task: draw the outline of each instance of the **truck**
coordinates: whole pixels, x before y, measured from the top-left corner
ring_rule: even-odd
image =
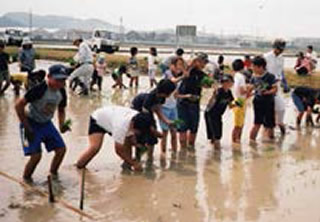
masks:
[[[92,38],[88,40],[88,42],[92,50],[97,53],[100,52],[104,52],[112,54],[113,53],[117,51],[119,51],[120,46],[120,42],[116,40],[115,41],[115,37],[114,33],[111,32],[103,29],[95,29],[92,34]]]
[[[25,33],[21,30],[12,28],[9,28],[5,30],[4,34],[4,38],[7,45],[13,45],[20,46],[23,40],[24,34]]]

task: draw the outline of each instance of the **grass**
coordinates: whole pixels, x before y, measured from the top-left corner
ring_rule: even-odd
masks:
[[[291,87],[300,86],[306,86],[315,88],[319,88],[320,84],[320,72],[313,73],[312,75],[306,76],[299,76],[295,73],[293,69],[287,69],[285,72],[286,77],[288,82]],[[36,49],[36,58],[38,59],[51,60],[63,62],[67,62],[72,59],[76,52],[75,50],[69,49]],[[112,69],[128,63],[129,56],[121,55],[109,54],[106,56],[108,67]],[[18,47],[7,47],[6,50],[10,55],[13,59],[13,61],[16,61],[18,53]],[[142,73],[147,73],[147,62],[145,57],[139,57],[138,60],[139,60],[140,68]],[[227,72],[231,70],[228,69]]]

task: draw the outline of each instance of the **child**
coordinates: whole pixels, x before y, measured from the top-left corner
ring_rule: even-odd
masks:
[[[10,77],[8,63],[9,65],[9,53],[8,55],[5,51],[4,53],[5,45],[5,43],[3,39],[0,39],[0,96],[4,94],[4,93],[10,85]],[[5,81],[5,84],[2,88],[3,81]]]
[[[244,67],[244,62],[240,59],[236,59],[232,64],[233,69],[235,73],[234,78],[235,81],[234,86],[234,92],[236,100],[240,102],[242,106],[235,107],[233,110],[234,118],[234,128],[232,134],[232,139],[233,143],[240,143],[241,139],[242,130],[244,125],[246,106],[245,102],[247,98],[248,90],[247,92],[246,78],[244,74],[243,75]]]
[[[173,93],[176,88],[175,84],[171,81],[167,79],[160,81],[156,88],[149,93],[142,93],[138,95],[133,99],[132,104],[132,108],[137,111],[142,112],[148,113],[152,117],[153,121],[153,131],[156,131],[156,122],[154,116],[155,113],[159,119],[165,123],[170,126],[172,125],[172,121],[167,118],[162,112],[161,105],[165,103],[166,98],[167,98]],[[138,137],[138,142],[143,145],[147,146],[149,150],[148,158],[151,163],[153,159],[153,147],[158,141],[156,135],[146,135]],[[137,158],[140,159],[139,153],[137,153]],[[159,136],[163,136],[160,133]]]
[[[115,151],[125,162],[131,169],[132,166],[135,171],[141,171],[142,168],[140,163],[132,159],[132,146],[137,146],[137,137],[146,134],[150,134],[150,130],[152,122],[152,118],[147,114],[138,112],[129,108],[117,106],[108,106],[97,110],[90,116],[89,131],[89,144],[88,148],[84,150],[76,164],[77,168],[84,168],[94,157],[99,151],[102,146],[104,136],[106,133],[113,137],[115,142]]]
[[[177,85],[178,85],[181,80],[185,77],[184,73],[183,73],[185,69],[184,67],[185,63],[183,59],[178,57],[171,59],[171,64],[169,65],[169,69],[165,71],[164,75],[165,79],[169,79],[170,80]],[[160,120],[160,125],[162,130],[163,136],[161,140],[161,150],[162,152],[161,157],[164,158],[166,153],[166,149],[168,133],[170,130],[171,138],[171,144],[173,153],[177,153],[177,133],[176,128],[171,127],[171,129],[165,122],[161,121]],[[176,93],[173,93],[170,97],[166,99],[166,101],[162,106],[162,112],[166,118],[172,121],[174,121],[178,119],[177,107],[177,97]]]
[[[221,79],[221,87],[220,87],[214,91],[205,112],[205,117],[207,132],[207,137],[214,145],[216,151],[220,151],[220,140],[222,137],[223,126],[222,121],[222,117],[227,107],[233,108],[235,105],[232,104],[234,98],[230,89],[233,85],[234,81],[232,75],[224,74]]]
[[[59,167],[65,154],[66,148],[65,144],[61,136],[53,124],[51,120],[53,118],[55,110],[58,108],[58,113],[59,127],[62,134],[71,129],[65,123],[65,109],[67,105],[67,99],[66,92],[64,88],[67,75],[65,67],[61,65],[54,65],[49,68],[48,80],[41,83],[28,91],[23,98],[19,99],[16,104],[16,111],[20,121],[20,130],[23,148],[25,156],[30,156],[30,158],[24,169],[23,178],[26,180],[31,180],[32,175],[41,158],[41,143],[44,143],[48,152],[54,151],[55,155],[51,164],[50,173],[53,175],[57,175]],[[28,105],[28,112],[24,109]]]
[[[307,114],[306,121],[307,125],[311,125],[312,126],[314,125],[312,117],[313,108],[315,104],[319,104],[320,103],[319,98],[320,100],[320,92],[317,90],[306,87],[298,87],[293,91],[292,96],[292,98],[295,105],[299,113],[296,120],[297,127],[300,127],[301,122],[304,114],[305,113]],[[319,119],[319,114],[317,119]]]
[[[157,69],[158,69],[159,60],[157,56],[157,49],[153,47],[151,47],[150,50],[150,55],[148,57],[148,74],[150,82],[150,86],[151,88],[155,85],[157,85],[157,82],[155,78]]]
[[[130,81],[129,87],[133,87],[134,81],[135,83],[136,88],[138,88],[139,82],[139,66],[137,58],[138,50],[136,47],[132,47],[130,50],[131,56],[129,59],[129,72],[131,76]]]
[[[122,75],[127,72],[126,66],[122,65],[118,68],[114,69],[112,73],[112,77],[115,82],[115,83],[112,87],[112,88],[116,88],[118,85],[121,90],[123,88],[126,89],[128,88],[123,84],[123,80]]]
[[[91,90],[93,90],[93,86],[96,84],[97,84],[100,92],[102,89],[102,85],[103,77],[106,73],[106,69],[107,65],[105,60],[105,56],[103,54],[99,54],[96,62],[95,63],[95,70],[93,75],[92,80],[90,87]]]
[[[200,118],[200,100],[202,88],[201,81],[205,77],[205,73],[201,70],[205,67],[209,60],[207,54],[203,53],[199,53],[195,59],[192,62],[188,70],[188,77],[183,79],[178,89],[178,96],[179,98],[177,106],[178,112],[178,118],[182,120],[183,124],[178,128],[180,138],[180,145],[182,150],[184,151],[188,148],[193,152]]]
[[[253,59],[253,71],[255,75],[252,80],[252,84],[251,89],[254,89],[255,91],[253,103],[254,111],[254,125],[251,130],[250,135],[251,142],[255,142],[258,132],[262,124],[265,127],[267,132],[270,139],[273,139],[273,129],[275,126],[275,96],[277,92],[277,82],[275,76],[271,74],[266,71],[266,66],[267,64],[265,58],[258,56]]]

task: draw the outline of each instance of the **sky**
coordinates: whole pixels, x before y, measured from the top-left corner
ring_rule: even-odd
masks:
[[[24,11],[25,12],[32,10],[33,13],[41,15],[57,15],[70,16],[78,18],[97,18],[118,25],[120,24],[120,19],[122,16],[124,25],[127,29],[146,30],[165,29],[170,28],[174,29],[178,25],[197,25],[198,31],[203,31],[220,35],[233,34],[255,35],[256,36],[289,38],[294,37],[320,37],[320,1],[316,0],[224,0],[116,0],[114,1],[106,0],[11,0],[0,0],[1,4],[0,15],[10,12]]]

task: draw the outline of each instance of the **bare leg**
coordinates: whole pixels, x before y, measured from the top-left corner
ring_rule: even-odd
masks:
[[[181,150],[186,150],[187,146],[187,132],[180,132],[179,135],[180,144]]]
[[[172,148],[171,146],[173,152],[177,152],[177,145],[178,147],[177,142],[177,134],[176,129],[172,129],[170,130],[171,136],[171,144]]]
[[[163,136],[161,140],[161,150],[162,154],[165,154],[166,152],[167,141],[168,131],[164,131],[162,132]]]
[[[103,142],[104,134],[102,133],[95,133],[91,135],[89,135],[89,147],[85,150],[83,152],[77,162],[76,165],[78,168],[84,168],[93,158],[99,151],[101,147]]]
[[[24,172],[23,174],[23,178],[28,180],[31,179],[33,173],[41,159],[41,153],[39,153],[31,155],[29,160],[25,166]]]
[[[194,147],[195,146],[195,142],[197,134],[195,133],[189,133],[188,140],[188,145]]]
[[[58,170],[61,164],[63,159],[66,152],[66,148],[64,146],[63,148],[59,148],[55,150],[55,154],[51,164],[50,171],[51,174],[56,175],[57,175]]]
[[[255,141],[258,133],[260,129],[261,125],[257,124],[255,124],[251,130],[250,135],[250,139],[254,141]]]

